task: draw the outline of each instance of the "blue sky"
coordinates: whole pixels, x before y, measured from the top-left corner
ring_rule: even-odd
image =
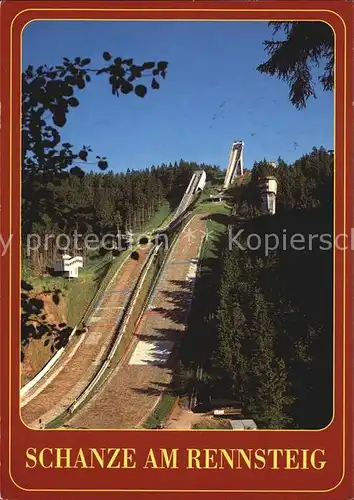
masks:
[[[280,156],[290,163],[315,145],[333,149],[333,93],[323,92],[318,87],[317,100],[311,100],[306,110],[298,111],[289,102],[287,84],[257,72],[255,67],[267,58],[262,42],[271,38],[271,29],[263,22],[152,22],[36,21],[26,26],[23,36],[23,65],[60,64],[63,57],[91,57],[93,67],[103,66],[102,52],[109,51],[114,57],[133,58],[137,64],[150,60],[165,60],[169,62],[168,73],[159,90],[149,90],[144,99],[129,94],[118,98],[113,96],[105,75],[95,77],[90,85],[78,93],[80,106],[70,111],[67,124],[62,131],[62,139],[78,146],[91,145],[95,155],[107,156],[110,170],[119,171],[144,168],[181,159],[219,165],[226,169],[232,141],[241,139],[245,141],[244,166],[251,169],[254,161],[265,159],[274,161]]]

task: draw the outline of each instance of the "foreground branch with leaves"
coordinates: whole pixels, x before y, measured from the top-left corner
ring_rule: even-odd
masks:
[[[77,57],[72,61],[64,56],[62,64],[54,66],[40,66],[36,69],[29,65],[22,75],[22,91],[23,95],[22,108],[22,163],[24,173],[36,174],[41,173],[54,173],[59,172],[74,164],[75,160],[87,161],[91,148],[84,145],[81,150],[75,152],[73,144],[67,143],[61,143],[60,129],[66,124],[69,111],[80,104],[77,94],[85,88],[91,82],[93,77],[101,75],[106,76],[113,95],[118,96],[133,93],[142,99],[147,93],[147,86],[136,82],[143,77],[150,78],[149,86],[156,91],[160,86],[158,79],[166,77],[168,63],[164,61],[154,62],[145,62],[141,65],[135,64],[133,59],[114,58],[107,52],[103,52],[103,58],[106,64],[98,69],[89,68],[92,59]],[[104,170],[109,166],[106,158],[96,156],[98,168]]]

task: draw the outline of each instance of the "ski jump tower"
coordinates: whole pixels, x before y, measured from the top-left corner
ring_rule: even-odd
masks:
[[[199,170],[194,172],[189,184],[175,213],[171,222],[176,220],[178,217],[184,213],[196,198],[200,191],[204,189],[206,182],[206,172],[203,170]]]
[[[234,183],[235,179],[243,174],[243,157],[244,141],[237,141],[232,144],[227,171],[226,172],[223,189],[226,190],[230,185]]]

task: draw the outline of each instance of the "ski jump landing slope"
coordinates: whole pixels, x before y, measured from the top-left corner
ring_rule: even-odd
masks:
[[[69,422],[70,427],[125,429],[133,429],[142,425],[171,381],[173,366],[179,343],[185,331],[188,312],[191,303],[199,256],[206,228],[206,215],[196,215],[181,232],[165,265],[148,305],[135,333],[136,338],[126,356],[95,395]]]
[[[88,330],[83,339],[79,339],[67,347],[58,364],[53,366],[29,395],[21,408],[21,417],[25,424],[32,428],[38,428],[48,423],[67,409],[86,387],[92,378],[97,373],[107,354],[110,345],[115,335],[116,329],[148,254],[152,246],[140,250],[140,257],[138,261],[134,260],[129,257],[124,261],[113,279],[109,284],[89,321]]]

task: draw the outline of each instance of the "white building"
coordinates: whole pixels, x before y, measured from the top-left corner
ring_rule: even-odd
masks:
[[[187,188],[185,193],[188,194],[194,194],[204,189],[206,182],[206,172],[202,170],[198,170],[194,172],[194,173]]]
[[[275,214],[276,208],[277,181],[275,177],[268,176],[260,180],[259,184],[260,188],[262,209],[266,213]]]
[[[73,257],[67,254],[63,254],[61,258],[56,261],[54,271],[56,272],[63,273],[63,276],[69,278],[78,278],[78,269],[83,267],[83,258],[79,256]]]

